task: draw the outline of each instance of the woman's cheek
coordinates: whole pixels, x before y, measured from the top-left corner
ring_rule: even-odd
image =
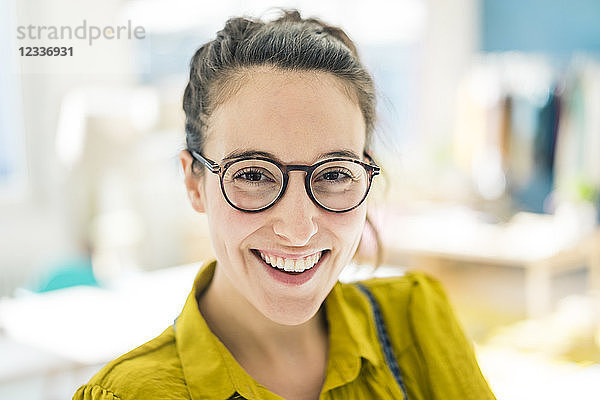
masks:
[[[336,238],[339,246],[348,251],[352,252],[351,250],[357,246],[357,244],[361,237],[364,229],[366,218],[366,208],[361,207],[344,214],[333,214],[327,224],[331,232],[335,233]]]
[[[211,228],[217,235],[220,240],[229,247],[238,248],[246,237],[258,229],[260,221],[255,214],[244,213],[231,207],[228,203],[216,205],[213,211],[213,215],[211,219]]]
[[[361,206],[347,213],[341,214],[341,219],[337,221],[338,225],[337,229],[342,229],[349,233],[354,232],[354,233],[358,232],[362,233],[366,219],[366,208],[363,204]]]

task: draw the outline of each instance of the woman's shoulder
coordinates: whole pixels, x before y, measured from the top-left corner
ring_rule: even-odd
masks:
[[[382,278],[377,277],[343,285],[346,291],[353,290],[363,297],[367,294],[360,287],[366,288],[381,311],[386,322],[396,326],[400,325],[409,329],[411,334],[420,336],[421,333],[427,333],[428,337],[436,336],[434,332],[439,331],[441,340],[453,340],[442,332],[449,328],[457,334],[457,338],[462,339],[462,328],[456,317],[453,307],[449,299],[443,284],[435,277],[421,271],[408,271],[402,275]]]
[[[449,300],[443,285],[438,279],[423,272],[413,271],[397,277],[381,278],[373,278],[357,282],[369,290],[381,311],[387,330],[396,353],[400,355],[400,366],[406,369],[420,369],[422,373],[422,385],[432,388],[436,398],[490,399],[494,398],[479,368],[472,343],[466,334]],[[345,289],[360,292],[356,284],[345,284]]]
[[[420,347],[424,342],[434,343],[438,346],[444,344],[451,348],[456,347],[467,348],[471,345],[466,338],[442,283],[435,277],[421,271],[408,271],[402,275],[382,278],[377,277],[350,283],[342,284],[345,302],[357,312],[371,314],[375,311],[373,307],[377,308],[380,313],[395,346],[399,352],[415,346]],[[432,347],[433,354],[437,351]]]
[[[79,388],[73,397],[73,400],[117,400],[139,398],[182,398],[176,394],[180,392],[187,393],[181,365],[177,354],[173,329],[169,327],[160,335],[146,343],[108,363],[85,384]]]
[[[441,297],[446,300],[446,294],[442,283],[436,278],[422,271],[407,271],[401,275],[386,277],[375,277],[358,281],[341,284],[345,291],[355,290],[360,286],[364,286],[375,296],[378,301],[407,301],[413,299],[416,294],[422,295],[429,298]]]

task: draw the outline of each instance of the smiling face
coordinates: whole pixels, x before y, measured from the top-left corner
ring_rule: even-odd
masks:
[[[218,176],[206,170],[201,178],[190,176],[190,169],[186,167],[186,184],[195,209],[207,214],[220,279],[212,282],[224,282],[242,298],[272,321],[287,325],[298,325],[313,317],[337,280],[339,274],[352,257],[359,243],[366,217],[366,203],[346,213],[328,212],[314,204],[305,191],[303,171],[290,172],[288,186],[284,195],[275,205],[261,212],[249,213],[234,209],[222,195]],[[337,78],[324,72],[286,71],[262,68],[251,71],[238,91],[217,107],[211,117],[203,155],[218,163],[233,153],[250,152],[264,152],[286,164],[313,164],[335,153],[355,154],[360,159],[365,147],[365,123],[359,107],[349,96]],[[276,266],[299,271],[312,265],[310,269],[292,274],[281,271]]]

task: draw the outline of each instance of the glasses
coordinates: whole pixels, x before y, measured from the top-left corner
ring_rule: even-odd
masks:
[[[373,177],[379,174],[380,169],[366,152],[365,156],[372,162],[368,163],[352,158],[332,158],[323,160],[311,165],[282,164],[265,157],[246,157],[226,161],[220,165],[213,161],[206,158],[194,150],[188,150],[195,159],[203,164],[212,172],[219,175],[222,192],[227,202],[236,209],[246,212],[257,212],[265,210],[274,205],[284,195],[289,179],[289,171],[301,171],[305,173],[305,188],[308,195],[315,204],[324,209],[331,212],[341,213],[351,211],[360,205],[366,198],[372,182]]]

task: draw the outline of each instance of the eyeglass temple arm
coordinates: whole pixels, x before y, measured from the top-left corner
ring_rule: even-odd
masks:
[[[376,163],[372,156],[366,151],[364,151],[364,156],[369,159],[370,162],[369,165],[372,169],[372,176],[379,175],[381,169]]]
[[[197,152],[193,150],[189,150],[192,156],[197,160],[204,164],[211,172],[215,173],[219,173],[220,171],[220,166],[215,162],[211,160],[207,159]]]

